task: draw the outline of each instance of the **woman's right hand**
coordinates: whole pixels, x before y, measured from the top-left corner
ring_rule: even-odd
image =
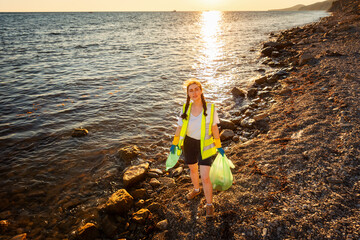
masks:
[[[170,149],[170,153],[175,154],[175,151],[176,145],[171,145]]]

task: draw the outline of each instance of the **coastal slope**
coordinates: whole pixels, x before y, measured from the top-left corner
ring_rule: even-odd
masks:
[[[332,3],[336,0],[325,0],[327,1],[318,2],[313,4],[307,5],[300,4],[289,8],[280,9],[276,9],[270,10],[268,11],[322,11],[320,10],[326,11],[330,9],[332,5]]]
[[[276,102],[265,111],[269,117],[269,130],[246,142],[236,144],[226,150],[226,154],[237,167],[233,170],[234,184],[228,191],[214,193],[214,199],[217,216],[214,221],[206,221],[202,214],[204,201],[200,199],[190,202],[184,199],[185,192],[191,189],[191,184],[180,177],[176,179],[177,187],[163,191],[158,200],[164,208],[164,214],[169,222],[168,230],[160,233],[168,239],[358,239],[360,235],[360,169],[359,165],[360,145],[360,99],[360,68],[360,21],[358,1],[341,1],[333,15],[313,24],[284,31],[278,34],[274,41],[285,46],[276,60],[289,66],[291,70],[286,78],[278,80],[271,93]],[[265,88],[267,84],[263,83],[258,89]]]

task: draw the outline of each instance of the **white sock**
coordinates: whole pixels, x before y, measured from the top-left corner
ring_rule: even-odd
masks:
[[[210,203],[205,204],[208,206],[212,206],[212,203],[208,204]]]
[[[200,191],[199,187],[198,189],[193,189],[196,191],[194,192],[199,192]]]

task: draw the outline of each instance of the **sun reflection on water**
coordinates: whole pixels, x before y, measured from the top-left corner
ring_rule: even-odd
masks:
[[[205,80],[204,84],[209,86],[205,86],[208,90],[210,94],[218,91],[221,86],[224,82],[224,79],[218,75],[218,69],[223,65],[224,51],[223,52],[224,43],[222,37],[223,32],[222,31],[223,13],[219,11],[204,11],[200,16],[200,21],[199,21],[201,28],[200,37],[200,44],[201,44],[197,58],[197,64],[193,66],[196,70],[198,78]]]
[[[201,22],[202,26],[201,33],[202,39],[204,46],[202,50],[202,51],[204,55],[208,61],[209,62],[216,60],[221,54],[222,53],[221,49],[222,43],[219,35],[220,35],[221,31],[220,27],[220,23],[222,19],[222,12],[216,11],[210,11],[208,12],[203,12],[202,15],[202,20]]]

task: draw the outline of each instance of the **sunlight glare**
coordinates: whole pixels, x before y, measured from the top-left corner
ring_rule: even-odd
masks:
[[[220,40],[218,37],[220,29],[219,25],[219,21],[220,21],[222,17],[222,13],[218,11],[207,11],[202,13],[202,37],[204,44],[204,50],[203,52],[206,57],[207,58],[211,61],[215,60],[220,54]]]

